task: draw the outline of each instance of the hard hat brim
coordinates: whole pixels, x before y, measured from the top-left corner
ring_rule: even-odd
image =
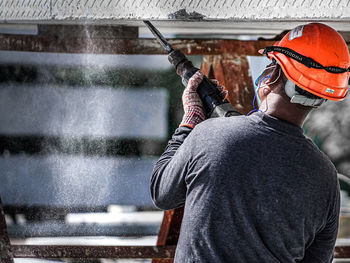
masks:
[[[301,72],[309,72],[309,77],[311,71],[316,70],[315,75],[317,74],[317,70],[321,69],[312,69],[308,68],[304,65],[280,53],[276,52],[269,52],[269,57],[275,59],[281,67],[283,71],[287,78],[301,88],[315,95],[329,100],[338,101],[344,100],[347,94],[348,90],[348,83],[344,83],[344,74],[350,75],[348,72],[339,74],[338,81],[334,77],[335,74],[325,72],[325,75],[332,74],[332,85],[326,85],[316,80],[306,76]],[[298,79],[293,78],[292,76],[298,76]]]

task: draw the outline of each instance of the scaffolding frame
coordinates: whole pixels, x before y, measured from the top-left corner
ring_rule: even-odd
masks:
[[[153,258],[153,263],[172,263],[178,239],[183,215],[183,208],[165,211],[163,220],[158,237],[157,246],[56,246],[24,245],[11,245],[8,235],[3,208],[0,199],[0,261],[6,263],[14,263],[13,258]],[[247,56],[258,55],[258,50],[273,44],[278,39],[249,41],[237,40],[209,39],[169,39],[169,43],[176,49],[180,49],[185,55],[203,55],[203,62],[201,70],[207,75],[212,66],[216,78],[229,92],[229,101],[242,113],[249,112],[254,91],[247,60]],[[20,35],[0,34],[0,50],[9,51],[44,52],[69,53],[118,54],[128,55],[145,54],[145,55],[166,54],[155,39],[129,38],[108,38],[104,36],[90,39],[82,37],[59,37],[55,35]],[[333,257],[338,258],[350,258],[350,246],[337,246]]]

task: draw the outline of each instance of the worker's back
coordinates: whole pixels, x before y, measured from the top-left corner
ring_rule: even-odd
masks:
[[[184,201],[184,192],[186,198],[183,222],[175,259],[176,263],[199,262],[294,262],[305,259],[301,262],[330,262],[337,231],[339,204],[339,190],[335,168],[326,156],[305,136],[300,128],[259,112],[247,117],[243,116],[237,117],[210,119],[198,125],[188,136],[165,169],[155,170],[152,180],[151,188],[154,201],[160,208],[169,209],[181,205]],[[162,176],[161,182],[157,176]]]

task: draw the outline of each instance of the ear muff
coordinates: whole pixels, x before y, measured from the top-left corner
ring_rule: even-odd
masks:
[[[300,104],[305,106],[314,107],[318,107],[322,105],[327,100],[314,95],[309,93],[306,91],[302,89],[288,79],[285,85],[285,91],[286,95],[290,98],[290,102]]]

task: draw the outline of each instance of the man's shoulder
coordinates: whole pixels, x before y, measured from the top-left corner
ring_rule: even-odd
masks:
[[[305,137],[306,141],[308,145],[312,150],[314,152],[314,156],[316,156],[316,158],[320,159],[324,165],[325,166],[330,170],[336,171],[336,169],[333,163],[327,154],[324,153],[314,142],[310,137],[306,136]]]
[[[250,126],[251,124],[246,116],[242,115],[239,116],[211,118],[206,120],[202,122],[198,125],[196,127],[198,131],[203,131],[201,132],[210,131],[215,131],[217,130],[222,132],[227,131],[232,131],[232,130],[241,128],[245,126]]]

